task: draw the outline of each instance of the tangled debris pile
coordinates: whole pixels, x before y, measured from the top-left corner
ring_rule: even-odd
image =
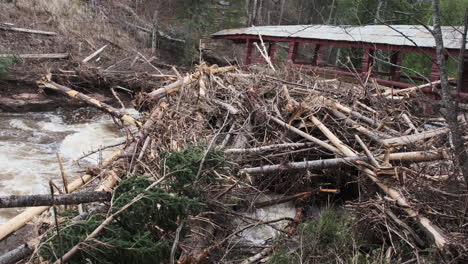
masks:
[[[129,130],[126,145],[98,168],[91,169],[68,188],[71,192],[87,182],[87,189],[113,192],[112,203],[88,216],[60,216],[58,228],[52,228],[43,235],[32,258],[58,263],[63,260],[81,263],[87,259],[97,263],[113,263],[117,260],[138,263],[200,263],[208,260],[212,263],[253,263],[269,260],[273,263],[285,263],[277,253],[285,252],[297,259],[296,252],[303,251],[302,261],[313,263],[349,259],[357,261],[377,248],[383,252],[378,256],[393,263],[406,261],[421,257],[466,260],[467,229],[466,222],[466,186],[452,163],[446,125],[443,119],[426,117],[422,110],[427,103],[415,88],[397,100],[375,84],[354,85],[336,80],[323,79],[300,70],[285,68],[276,71],[252,67],[242,71],[233,66],[220,67],[201,64],[190,74],[182,76],[175,70],[175,75],[169,75],[163,88],[141,93],[133,100],[139,109],[147,112],[141,120],[136,120],[113,108],[67,87],[69,79],[51,74],[37,83],[42,87],[56,90],[100,108],[122,121],[115,121],[122,126],[135,126],[138,130]],[[342,242],[331,255],[314,249],[302,239],[325,237],[315,231],[349,234],[340,228],[325,228],[321,221],[333,221],[335,216],[327,212],[313,225],[317,209],[332,205],[341,205],[355,216],[352,220],[336,215],[336,222],[366,234],[366,240],[375,247]],[[293,215],[279,212],[276,218],[255,218],[250,212],[287,203],[293,207]],[[280,240],[263,239],[261,243],[246,239],[246,231],[259,226],[269,226],[272,231],[270,237],[284,233]],[[9,223],[24,221],[7,231],[3,225],[0,234],[10,233],[49,207],[27,211]],[[330,239],[344,239],[345,235],[335,237],[330,233]],[[322,241],[313,247],[319,247],[327,244]],[[315,230],[307,236],[306,230]]]

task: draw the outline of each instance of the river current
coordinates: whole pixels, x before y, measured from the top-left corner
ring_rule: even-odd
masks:
[[[13,195],[44,194],[51,193],[48,183],[50,179],[58,186],[62,186],[59,164],[57,160],[56,153],[60,154],[69,181],[73,179],[87,167],[95,165],[103,158],[109,155],[114,149],[105,150],[101,154],[97,153],[83,159],[77,164],[77,160],[85,154],[104,146],[112,145],[124,141],[124,138],[110,117],[92,108],[81,108],[73,111],[60,109],[50,112],[26,113],[0,113],[0,196]],[[0,209],[0,224],[19,213],[23,209]]]

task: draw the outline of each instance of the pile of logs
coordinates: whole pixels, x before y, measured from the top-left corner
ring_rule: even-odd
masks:
[[[151,111],[147,113],[145,120],[137,120],[108,105],[54,81],[53,75],[46,76],[37,82],[40,88],[54,90],[99,108],[128,125],[139,129],[129,139],[127,144],[104,163],[100,171],[84,175],[68,185],[66,191],[72,193],[98,174],[103,179],[92,194],[87,193],[46,195],[24,199],[16,197],[0,198],[0,207],[25,206],[38,206],[27,210],[0,227],[0,240],[17,230],[53,205],[108,201],[113,188],[121,178],[131,173],[151,173],[159,168],[159,151],[179,149],[190,142],[207,141],[209,148],[223,148],[227,159],[237,164],[238,173],[224,177],[234,185],[213,194],[213,199],[221,202],[225,194],[247,186],[254,189],[263,188],[261,183],[268,181],[270,188],[281,180],[286,199],[265,202],[270,205],[300,198],[304,199],[317,193],[309,187],[314,185],[318,191],[332,195],[339,192],[337,185],[334,189],[323,189],[310,175],[322,176],[344,168],[363,184],[377,186],[364,196],[368,198],[382,197],[395,224],[408,231],[408,243],[413,246],[412,241],[420,241],[423,233],[427,239],[424,244],[433,245],[444,253],[451,252],[449,246],[466,242],[466,237],[454,239],[451,235],[452,227],[439,219],[422,197],[434,192],[452,200],[455,205],[460,203],[452,196],[465,197],[464,188],[447,188],[446,179],[462,184],[461,178],[453,174],[450,156],[450,143],[447,139],[449,130],[442,119],[434,120],[423,115],[417,106],[402,102],[396,105],[387,92],[380,92],[379,87],[360,87],[343,85],[337,80],[325,80],[288,69],[271,73],[250,71],[241,72],[233,66],[219,68],[202,64],[193,73],[182,76],[176,72],[177,80],[163,87],[141,95]],[[215,249],[221,249],[227,238],[216,241],[206,241],[207,236],[197,234],[194,226],[189,240],[182,238],[176,244],[187,254],[183,253],[179,263],[201,262]],[[290,187],[299,179],[307,184],[290,194]],[[80,249],[79,243],[60,260],[65,261]],[[113,219],[113,214],[92,234],[91,239]],[[192,243],[203,238],[204,248],[195,250]],[[445,204],[434,203],[439,214],[444,216]],[[421,87],[404,90],[405,95],[418,91]],[[444,165],[446,169],[430,169]],[[374,96],[368,94],[373,89]]]

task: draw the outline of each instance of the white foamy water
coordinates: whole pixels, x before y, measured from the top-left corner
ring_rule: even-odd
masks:
[[[60,155],[64,164],[64,168],[70,180],[78,175],[77,171],[83,170],[88,166],[96,165],[100,158],[100,154],[95,154],[80,161],[81,168],[75,161],[85,154],[104,146],[116,144],[124,141],[124,137],[113,123],[110,117],[90,108],[84,108],[72,112],[58,110],[53,112],[13,114],[0,112],[0,196],[11,195],[44,194],[50,193],[48,182],[51,178],[57,186],[62,186],[59,167],[56,156],[57,151]],[[20,212],[22,209],[0,209],[0,223],[4,222]],[[109,149],[102,153],[103,160],[115,149]]]

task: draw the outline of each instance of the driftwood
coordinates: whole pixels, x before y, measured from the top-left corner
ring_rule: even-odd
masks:
[[[321,98],[331,107],[350,115],[362,121],[375,128],[381,128],[390,133],[394,135],[398,135],[401,134],[397,131],[393,129],[386,126],[380,122],[365,116],[360,113],[356,111],[354,111],[350,108],[339,103],[333,100],[327,99],[323,97]]]
[[[17,263],[18,261],[23,259],[32,254],[34,250],[27,245],[29,244],[24,244],[0,256],[0,264],[10,264]]]
[[[51,76],[47,76],[42,79],[36,82],[40,87],[47,88],[60,92],[72,98],[78,99],[91,105],[99,108],[110,114],[115,117],[125,122],[134,126],[141,127],[141,123],[130,116],[119,111],[111,106],[101,102],[84,94],[71,89],[65,86],[56,83],[50,80]]]
[[[206,67],[205,65],[201,65],[198,71],[164,87],[155,90],[148,94],[153,100],[157,100],[162,98],[167,95],[177,91],[182,87],[186,85],[192,84],[198,80],[202,73],[210,74],[221,73],[225,72],[230,71],[236,68],[235,66],[228,66],[220,68],[213,67]]]
[[[392,147],[398,146],[405,145],[419,141],[434,137],[440,135],[448,133],[451,130],[448,128],[439,128],[441,129],[437,129],[416,134],[405,136],[387,139],[383,140],[384,145]]]
[[[11,31],[20,32],[24,33],[35,34],[43,35],[54,36],[58,34],[56,32],[37,30],[24,28],[16,27],[5,24],[0,24],[0,30]]]
[[[223,152],[226,154],[244,154],[257,153],[267,151],[277,150],[281,149],[296,148],[312,146],[314,144],[310,143],[285,143],[283,144],[278,144],[259,147],[255,148],[239,149],[227,149]]]
[[[369,159],[370,162],[374,167],[379,168],[380,166],[379,164],[372,153],[371,152],[362,140],[358,135],[355,135],[355,137],[356,141],[360,144],[361,148],[365,151],[366,155]]]
[[[83,61],[81,62],[86,63],[104,51],[104,49],[108,46],[106,45],[105,45],[99,49],[84,59],[83,60]]]
[[[59,194],[53,196],[49,194],[39,195],[35,195],[19,196],[15,195],[3,197],[0,197],[0,208],[30,207],[42,206],[63,205],[69,205],[85,203],[110,201],[111,197],[111,193],[105,192],[79,192],[81,193],[69,194]]]
[[[49,54],[0,54],[0,58],[3,57],[12,57],[24,59],[65,59],[69,57],[69,54],[67,53],[53,53]]]
[[[290,170],[295,170],[312,169],[316,170],[328,168],[333,167],[338,167],[344,165],[352,165],[356,161],[368,161],[368,157],[363,156],[359,157],[339,158],[319,160],[299,162],[294,162],[283,164],[260,166],[262,167],[247,168],[240,171],[242,172],[252,174],[256,174],[278,172]]]
[[[392,138],[391,137],[381,132],[372,131],[365,127],[361,125],[357,122],[348,117],[344,114],[336,110],[331,110],[330,112],[336,117],[342,120],[347,125],[351,127],[357,131],[368,137],[374,141],[383,144],[383,139],[390,138]]]
[[[331,145],[300,130],[282,121],[275,117],[271,116],[269,116],[269,118],[281,126],[287,129],[292,132],[293,132],[314,143],[334,153],[339,152],[339,150]]]
[[[358,161],[370,161],[369,156],[354,156],[352,157],[338,158],[308,161],[269,165],[259,167],[247,168],[241,170],[241,172],[252,174],[268,173],[292,170],[317,169],[316,170],[329,168],[343,166],[348,166],[358,164]],[[446,159],[447,158],[443,151],[431,152],[422,151],[420,152],[414,152],[392,153],[388,155],[389,161],[407,161],[416,162],[438,160]],[[384,155],[375,157],[379,159],[384,159]]]
[[[402,194],[397,190],[385,184],[377,178],[376,173],[369,169],[364,166],[356,166],[373,182],[384,192],[391,198],[397,202],[397,203],[407,214],[409,216],[415,220],[419,225],[427,234],[438,248],[442,250],[445,250],[448,243],[447,235],[441,231],[441,229],[436,226],[427,218],[418,213],[416,210],[412,209],[410,204]],[[347,146],[333,134],[331,135],[325,130],[321,129],[324,134],[345,156],[352,157],[356,157],[355,151]]]
[[[389,91],[383,93],[380,95],[386,97],[389,96],[405,94],[413,92],[426,88],[432,87],[436,85],[438,85],[442,82],[439,80],[432,82],[414,87],[407,88],[403,89],[393,89]]]

